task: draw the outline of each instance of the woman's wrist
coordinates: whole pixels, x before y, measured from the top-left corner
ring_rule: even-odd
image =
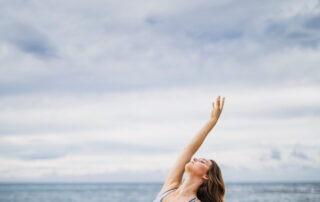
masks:
[[[209,122],[215,123],[219,120],[215,118],[211,118],[210,117]]]

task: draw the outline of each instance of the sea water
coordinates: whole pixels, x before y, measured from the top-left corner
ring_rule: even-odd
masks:
[[[162,185],[161,183],[58,183],[0,183],[0,202],[85,202],[152,202],[160,190]],[[226,202],[272,202],[276,201],[283,202],[320,202],[320,183],[226,183]]]

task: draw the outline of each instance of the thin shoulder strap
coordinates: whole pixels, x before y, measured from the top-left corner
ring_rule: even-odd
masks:
[[[167,194],[169,192],[174,190],[176,189],[170,189],[164,192],[160,195],[161,198]]]
[[[194,198],[189,201],[190,202],[194,202],[198,199],[196,198]]]

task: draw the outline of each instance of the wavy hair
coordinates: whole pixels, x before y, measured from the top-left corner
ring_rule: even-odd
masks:
[[[209,170],[207,174],[209,176],[209,180],[204,183],[198,188],[197,192],[197,196],[201,201],[202,202],[224,202],[225,189],[225,185],[223,180],[221,171],[219,167],[215,161],[210,159],[212,163],[212,165]]]

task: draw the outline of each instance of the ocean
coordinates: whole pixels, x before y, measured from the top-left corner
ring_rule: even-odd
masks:
[[[162,183],[0,183],[0,202],[123,202],[127,201],[134,202],[152,202],[160,190]],[[320,202],[320,183],[226,183],[226,202],[273,202],[277,201],[282,202]]]

